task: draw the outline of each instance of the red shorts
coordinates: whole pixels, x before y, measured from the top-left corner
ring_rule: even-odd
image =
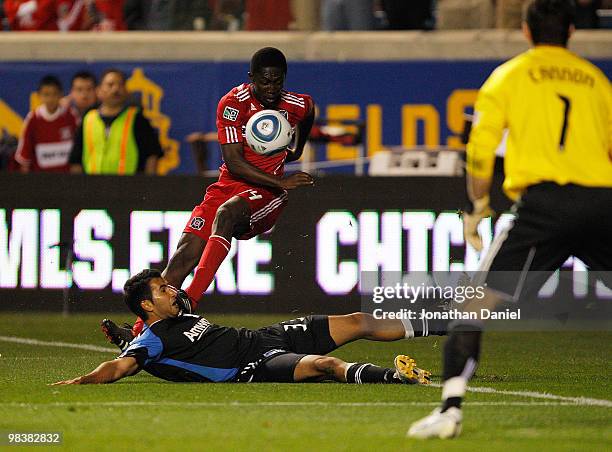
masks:
[[[216,182],[208,187],[203,202],[194,208],[184,231],[195,234],[203,239],[208,240],[217,210],[220,206],[234,196],[239,196],[249,203],[251,213],[249,230],[237,239],[246,240],[267,231],[273,227],[277,219],[287,203],[288,196],[285,190],[266,188],[260,186],[256,187],[242,182]]]

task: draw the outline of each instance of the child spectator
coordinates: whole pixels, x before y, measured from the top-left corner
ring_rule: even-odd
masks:
[[[76,127],[76,119],[69,108],[61,107],[60,102],[62,95],[62,87],[60,81],[54,75],[47,75],[40,80],[38,94],[42,102],[41,106],[27,114],[15,157],[16,161],[21,165],[21,171],[25,173],[32,172],[69,172],[68,160]]]

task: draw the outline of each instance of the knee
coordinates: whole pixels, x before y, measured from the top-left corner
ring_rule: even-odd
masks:
[[[219,224],[230,225],[234,225],[238,224],[242,221],[247,220],[249,216],[248,209],[246,209],[238,203],[234,202],[227,202],[219,207],[215,215],[215,222]]]
[[[347,317],[355,330],[360,332],[362,335],[366,336],[370,335],[374,330],[373,323],[374,317],[370,314],[361,312],[358,312],[347,315]]]
[[[215,217],[215,222],[225,224],[230,223],[234,223],[235,219],[235,216],[231,207],[225,205],[221,205],[217,210]]]

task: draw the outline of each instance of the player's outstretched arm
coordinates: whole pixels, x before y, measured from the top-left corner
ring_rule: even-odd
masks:
[[[139,369],[136,359],[132,357],[125,357],[105,362],[101,364],[94,370],[88,374],[69,380],[59,381],[52,384],[53,385],[84,384],[93,384],[112,383],[124,377],[135,374]]]
[[[310,109],[308,113],[302,121],[297,125],[296,135],[296,142],[295,149],[289,151],[285,160],[287,163],[298,160],[301,156],[314,122],[315,112],[313,105],[310,105]]]

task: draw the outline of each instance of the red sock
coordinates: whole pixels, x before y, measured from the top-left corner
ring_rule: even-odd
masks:
[[[193,309],[196,307],[202,295],[210,285],[217,270],[229,252],[231,243],[223,237],[216,235],[211,235],[206,245],[192,281],[186,291],[192,301]]]
[[[135,337],[139,335],[142,331],[144,327],[144,321],[139,317],[138,317],[132,328],[132,333],[134,336]]]

